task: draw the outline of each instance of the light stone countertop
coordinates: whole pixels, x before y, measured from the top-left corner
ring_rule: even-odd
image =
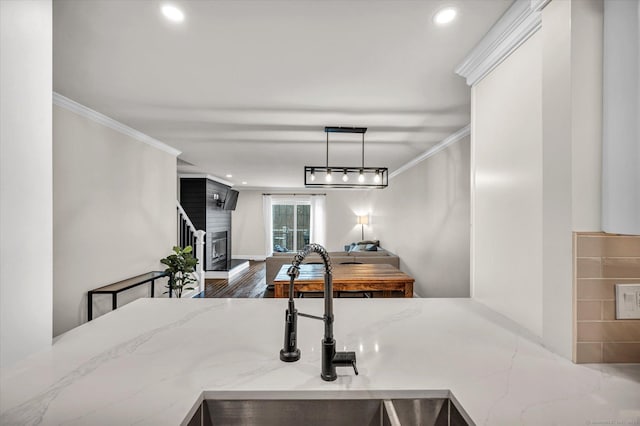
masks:
[[[301,398],[349,392],[360,396],[388,390],[450,391],[477,425],[590,425],[599,424],[640,425],[640,364],[612,365],[576,365],[544,349],[502,317],[470,299],[338,299],[334,301],[336,349],[356,351],[360,375],[355,377],[352,368],[338,368],[339,379],[330,383],[320,380],[320,344],[323,333],[322,322],[300,317],[297,323],[302,360],[292,364],[279,361],[279,351],[282,347],[286,299],[140,299],[58,337],[51,348],[0,372],[0,425],[64,424],[69,425],[178,425],[188,420],[202,398],[235,395],[274,395]],[[296,305],[300,312],[322,315],[322,299],[297,299]]]

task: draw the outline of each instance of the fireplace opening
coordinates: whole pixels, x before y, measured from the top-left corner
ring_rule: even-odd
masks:
[[[211,270],[226,270],[227,264],[227,231],[211,233],[210,250],[210,256]]]

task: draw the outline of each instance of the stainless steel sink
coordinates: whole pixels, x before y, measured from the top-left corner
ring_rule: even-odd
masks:
[[[382,408],[380,402],[376,400],[256,400],[232,401],[208,400],[204,402],[212,425],[229,425],[264,426],[292,424],[301,425],[325,425],[348,426],[361,425],[366,426],[381,425]]]
[[[330,425],[335,426],[413,425],[458,426],[473,424],[451,398],[369,398],[351,399],[333,398],[331,399],[205,399],[187,424],[189,426],[205,426],[216,425],[234,426],[238,425],[247,426],[297,425],[320,426]]]
[[[391,400],[398,418],[399,424],[404,425],[415,425],[460,426],[474,424],[471,422],[467,422],[454,402],[450,399],[421,398],[419,399],[395,399]]]

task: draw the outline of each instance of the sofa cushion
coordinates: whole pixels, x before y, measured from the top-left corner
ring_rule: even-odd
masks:
[[[353,243],[349,246],[345,246],[345,248],[349,248],[349,253],[353,252],[374,251],[378,251],[379,247],[379,241],[364,241],[357,243]]]
[[[356,256],[354,261],[360,262],[366,264],[389,264],[397,268],[400,268],[399,257],[395,256]]]
[[[372,244],[379,247],[380,245],[380,241],[378,240],[364,240],[357,243],[359,245],[365,245]]]
[[[363,250],[351,253],[356,257],[384,257],[389,256],[389,252],[386,251],[381,249],[376,250],[378,251],[369,251]]]

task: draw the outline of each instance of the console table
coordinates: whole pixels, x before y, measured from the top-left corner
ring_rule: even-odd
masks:
[[[403,291],[404,297],[413,298],[413,289],[414,279],[394,266],[387,264],[337,264],[332,266],[332,279],[334,292],[345,291],[381,291],[386,297],[390,296],[392,291]],[[320,292],[324,290],[324,265],[316,264],[301,264],[299,277],[294,281],[294,292]],[[290,279],[286,272],[291,265],[283,265],[274,280],[274,297],[288,297],[289,283]]]
[[[154,297],[154,288],[155,280],[161,278],[168,276],[168,274],[163,271],[153,271],[144,274],[91,290],[88,293],[88,321],[92,321],[93,311],[92,303],[94,294],[112,294],[112,306],[113,310],[117,309],[117,297],[118,293],[149,282],[151,283],[151,297]]]

